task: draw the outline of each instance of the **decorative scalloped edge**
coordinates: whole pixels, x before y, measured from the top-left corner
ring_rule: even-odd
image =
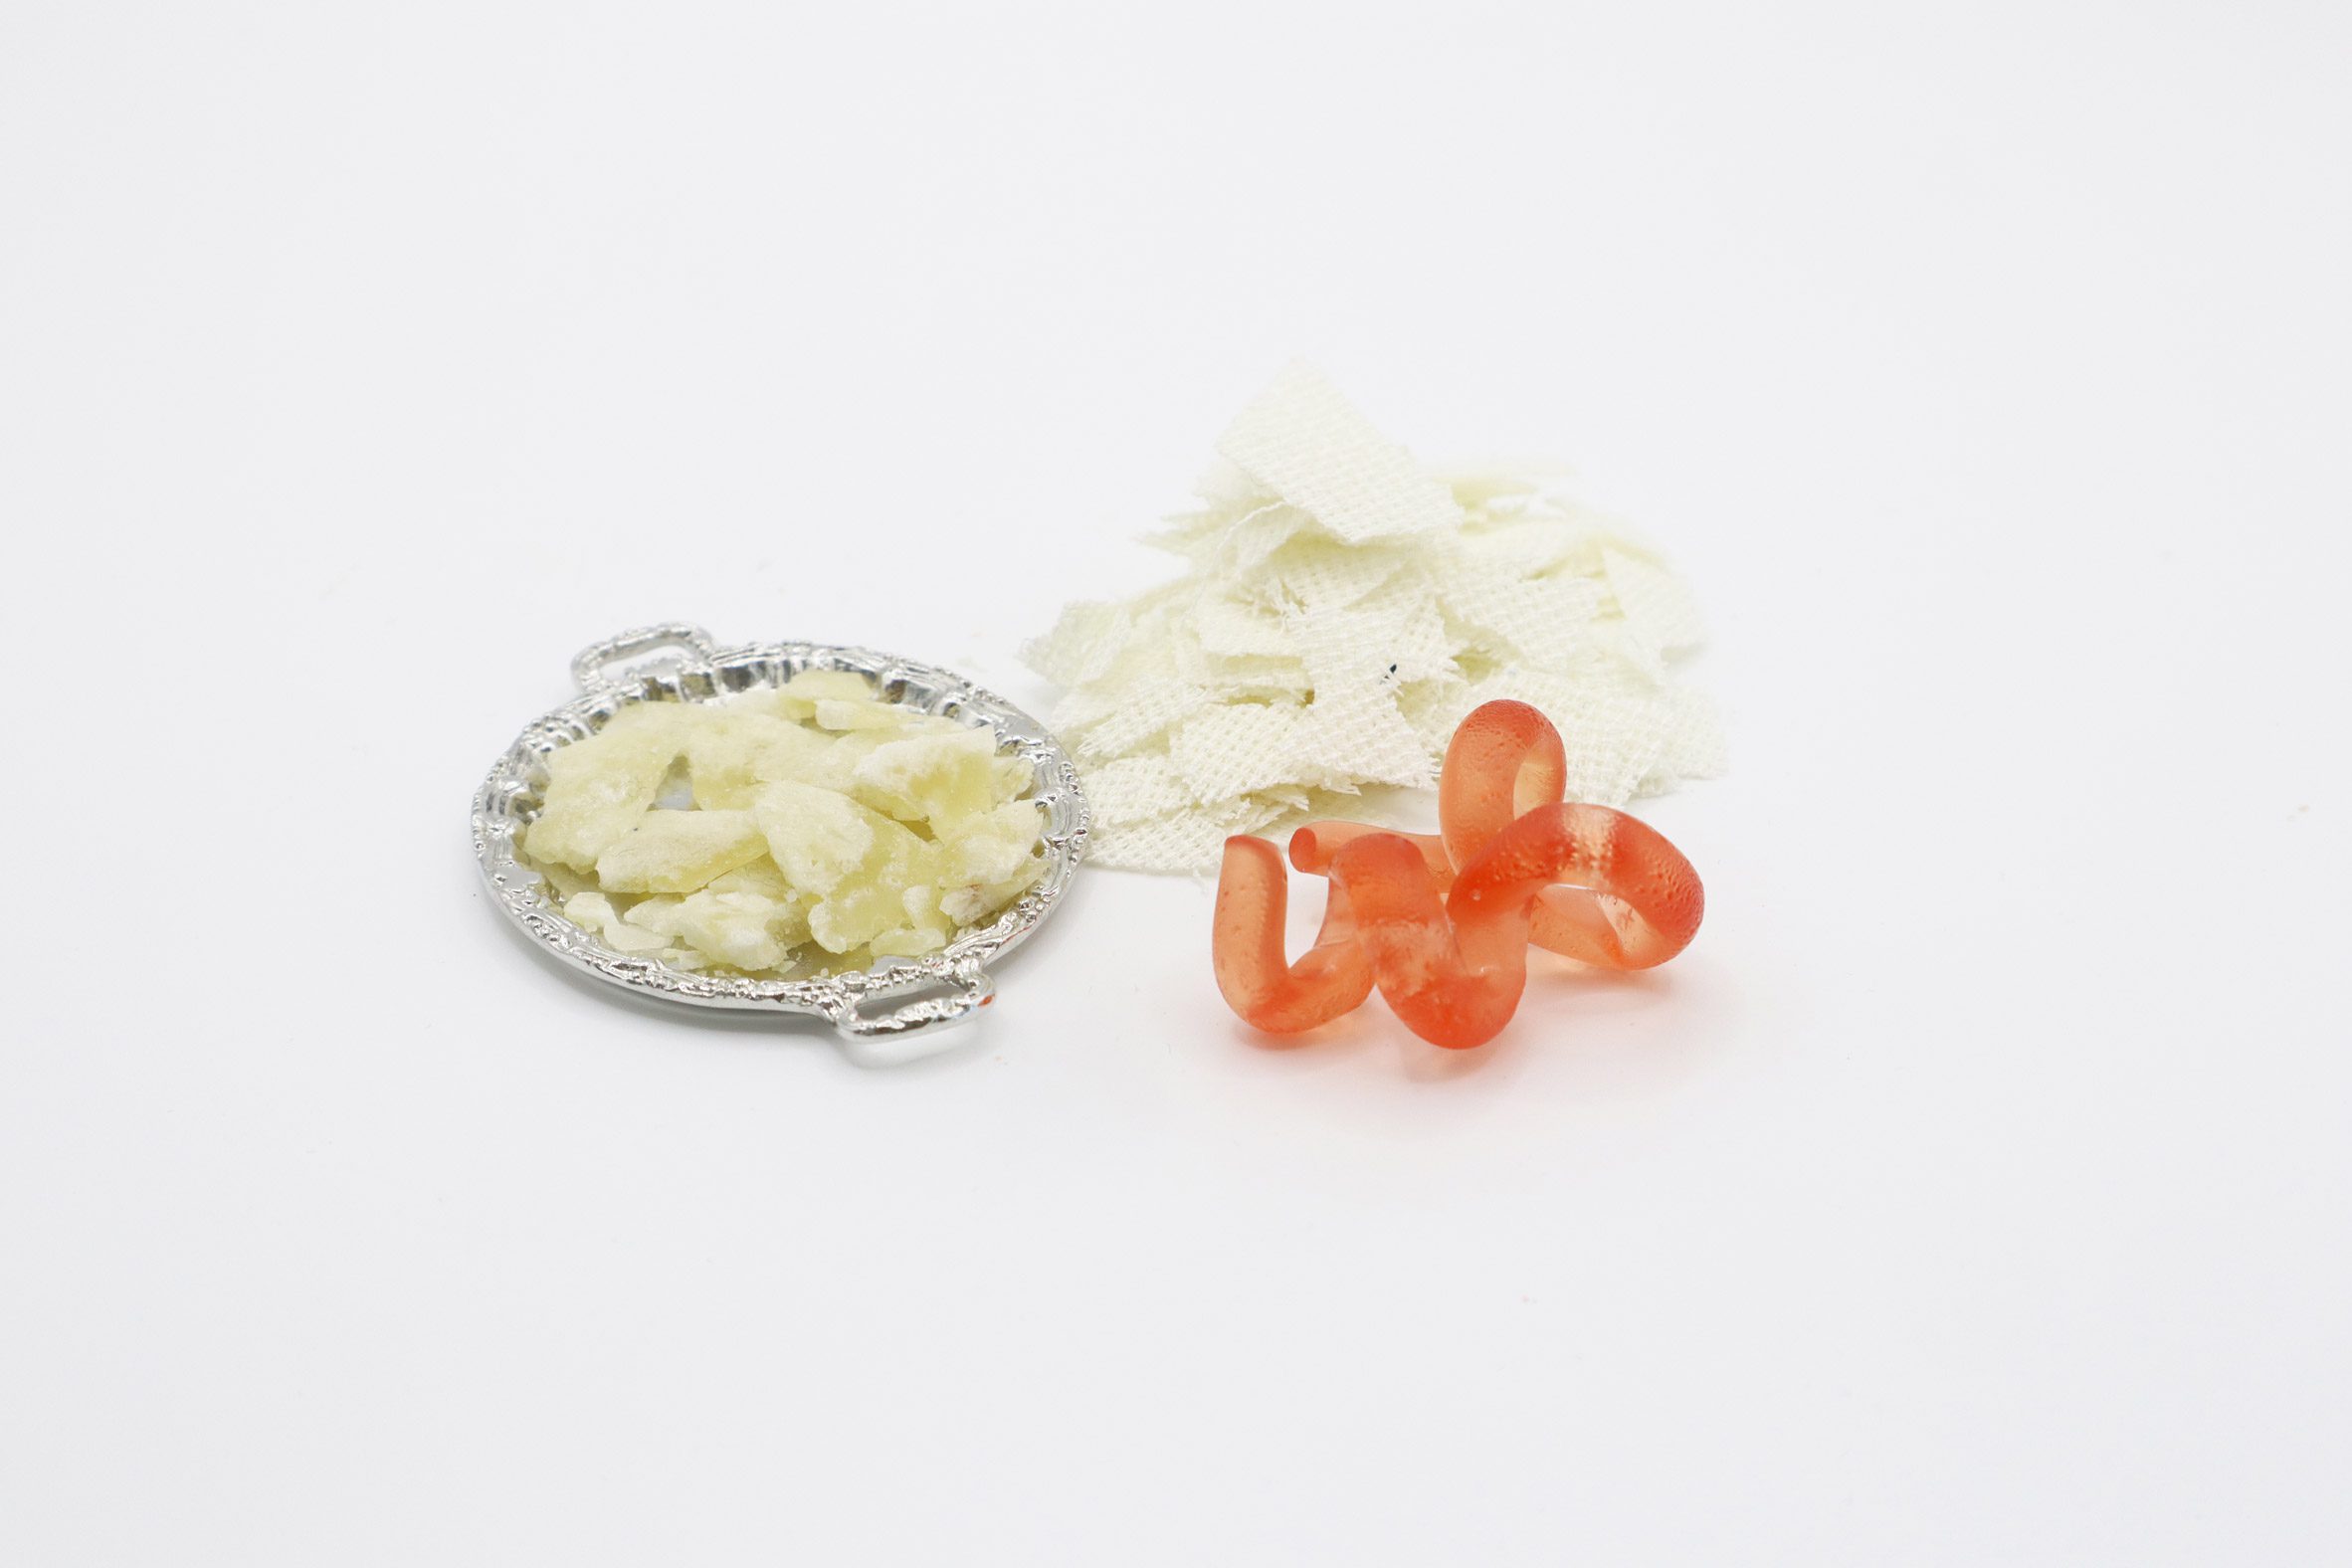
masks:
[[[1084,853],[1090,814],[1071,760],[1038,720],[999,696],[945,670],[862,648],[802,643],[748,645],[689,656],[665,668],[598,686],[527,725],[493,766],[475,795],[472,820],[477,861],[495,903],[518,927],[569,965],[602,980],[665,1001],[709,1008],[796,1013],[822,1017],[844,1031],[853,1009],[869,998],[960,983],[958,973],[986,967],[1026,939],[1058,903]],[[1047,875],[990,924],[918,959],[891,959],[862,972],[795,980],[732,978],[676,969],[643,956],[618,953],[548,904],[542,879],[515,859],[515,837],[537,812],[548,753],[594,731],[622,707],[649,700],[700,701],[775,685],[810,667],[848,671],[868,677],[885,698],[925,712],[979,720],[1034,764],[1036,801],[1045,808]],[[907,1031],[957,1016],[919,1003]]]

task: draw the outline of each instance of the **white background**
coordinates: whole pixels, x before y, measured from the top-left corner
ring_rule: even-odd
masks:
[[[2352,30],[2340,5],[1029,7],[7,4],[0,11],[0,497],[11,686],[0,1107],[0,1559],[10,1563],[2307,1563],[2346,1549],[2351,1429],[2345,726]],[[562,978],[499,925],[474,884],[466,801],[514,731],[565,696],[569,654],[619,627],[684,616],[728,637],[857,641],[947,664],[1042,705],[1014,653],[1069,598],[1136,587],[1164,568],[1130,539],[1182,499],[1224,420],[1296,353],[1422,454],[1562,456],[1686,567],[1715,626],[1699,676],[1733,714],[1734,772],[1646,808],[1707,876],[1709,923],[1685,958],[1643,981],[1542,979],[1505,1040],[1467,1060],[1420,1046],[1375,1005],[1335,1041],[1269,1050],[1225,1013],[1208,978],[1206,885],[1088,872],[964,1052],[894,1074],[857,1070],[814,1028],[723,1029],[635,1010]]]

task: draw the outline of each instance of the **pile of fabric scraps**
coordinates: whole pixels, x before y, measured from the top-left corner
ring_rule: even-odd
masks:
[[[1435,474],[1378,432],[1314,370],[1292,366],[1244,411],[1217,442],[1218,462],[1197,488],[1202,506],[1175,516],[1149,540],[1190,564],[1183,576],[1122,603],[1078,603],[1024,653],[1032,667],[1067,689],[1053,715],[1093,807],[1095,865],[1149,872],[1213,870],[1229,834],[1257,832],[1372,786],[1429,786],[1453,730],[1478,704],[1505,696],[1533,704],[1556,724],[1567,745],[1567,799],[1615,806],[1723,769],[1723,734],[1710,702],[1669,675],[1672,660],[1699,642],[1700,624],[1688,588],[1650,550],[1561,495],[1540,476],[1519,472]]]

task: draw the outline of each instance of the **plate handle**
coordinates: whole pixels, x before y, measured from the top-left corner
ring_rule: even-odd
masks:
[[[995,982],[978,962],[957,965],[943,980],[956,989],[946,994],[909,1001],[886,1013],[870,1017],[861,1007],[872,995],[855,998],[832,1019],[839,1033],[854,1041],[898,1039],[945,1030],[973,1018],[994,1000]]]
[[[682,651],[690,657],[678,662],[689,669],[707,670],[718,650],[707,632],[688,623],[673,622],[626,631],[582,650],[572,661],[571,672],[576,685],[585,692],[618,684],[613,665],[664,650]]]

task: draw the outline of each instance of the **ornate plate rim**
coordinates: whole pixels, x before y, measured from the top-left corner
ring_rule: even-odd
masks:
[[[1090,816],[1072,761],[1044,725],[1012,702],[943,668],[856,646],[800,642],[754,643],[720,648],[697,626],[676,622],[626,631],[580,652],[571,665],[580,694],[526,725],[490,769],[474,796],[472,827],[479,870],[495,905],[535,943],[575,970],[642,996],[692,1007],[820,1017],[855,1042],[927,1034],[972,1018],[994,998],[987,968],[1026,940],[1059,903],[1084,852]],[[588,734],[620,707],[647,700],[702,700],[779,682],[807,668],[847,670],[866,676],[894,701],[984,725],[1036,768],[1035,797],[1045,811],[1046,876],[991,923],[920,959],[888,959],[867,970],[817,978],[770,980],[702,974],[614,950],[546,904],[540,875],[517,862],[513,840],[536,804],[534,773],[552,751]],[[942,988],[877,1016],[865,1004]]]

